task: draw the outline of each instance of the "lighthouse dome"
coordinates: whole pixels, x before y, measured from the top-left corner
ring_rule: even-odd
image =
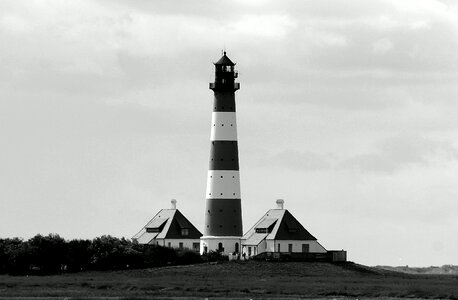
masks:
[[[224,50],[224,53],[222,57],[215,63],[213,64],[218,65],[234,66],[236,64],[234,63],[226,56],[226,52]]]

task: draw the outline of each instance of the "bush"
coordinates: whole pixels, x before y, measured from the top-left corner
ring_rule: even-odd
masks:
[[[228,259],[225,255],[224,257],[220,251],[209,251],[209,252],[202,255],[202,259],[205,261],[210,262],[223,261],[227,261]]]
[[[14,275],[18,275],[25,274],[29,271],[29,267],[32,261],[32,257],[31,250],[28,244],[23,242],[22,239],[16,238],[11,239],[0,239],[0,273],[8,273]]]
[[[46,236],[37,235],[29,240],[27,244],[30,257],[31,268],[42,274],[54,274],[60,272],[66,263],[68,245],[65,240],[56,234],[50,234]]]
[[[8,239],[0,239],[0,274],[5,273],[16,275],[29,274],[56,274],[62,272],[77,272],[85,270],[117,270],[131,268],[143,268],[182,264],[190,264],[202,262],[201,256],[197,253],[187,250],[179,250],[153,245],[142,245],[124,238],[118,238],[106,235],[90,240],[72,240],[67,242],[57,234],[50,234],[46,236],[37,235],[27,241],[18,238]],[[217,259],[218,254],[212,254],[212,259]]]
[[[186,250],[178,250],[177,255],[178,260],[177,263],[181,265],[186,265],[199,263],[203,262],[203,260],[200,254],[196,252],[188,250],[184,249]]]
[[[67,270],[71,272],[75,272],[90,269],[93,253],[91,247],[92,242],[89,240],[76,240],[76,239],[68,242],[66,261],[67,263]]]

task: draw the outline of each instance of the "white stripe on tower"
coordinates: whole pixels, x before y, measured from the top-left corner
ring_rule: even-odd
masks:
[[[212,115],[211,141],[237,141],[236,113],[234,112],[213,112]]]
[[[240,184],[239,171],[227,170],[208,170],[207,184],[206,197],[208,199],[240,199]]]

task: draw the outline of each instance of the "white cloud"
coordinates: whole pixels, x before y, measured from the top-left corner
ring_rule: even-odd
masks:
[[[280,38],[284,37],[292,30],[297,26],[293,20],[286,15],[245,15],[240,18],[234,22],[230,22],[228,26],[228,31],[235,35],[239,35],[239,34],[252,36],[264,38]]]
[[[31,32],[33,27],[32,26],[29,22],[20,16],[19,16],[15,14],[10,14],[8,15],[3,15],[0,19],[0,30],[4,32],[4,33],[13,34],[26,34]]]
[[[375,42],[374,42],[372,47],[375,54],[384,54],[392,50],[393,48],[393,44],[389,39],[385,38],[381,39],[380,39]]]

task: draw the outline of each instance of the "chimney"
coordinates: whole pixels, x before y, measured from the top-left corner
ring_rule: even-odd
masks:
[[[177,203],[176,199],[172,199],[171,202],[171,209],[176,209],[176,203]]]
[[[283,209],[284,201],[283,199],[278,199],[276,200],[277,208],[278,209]]]

